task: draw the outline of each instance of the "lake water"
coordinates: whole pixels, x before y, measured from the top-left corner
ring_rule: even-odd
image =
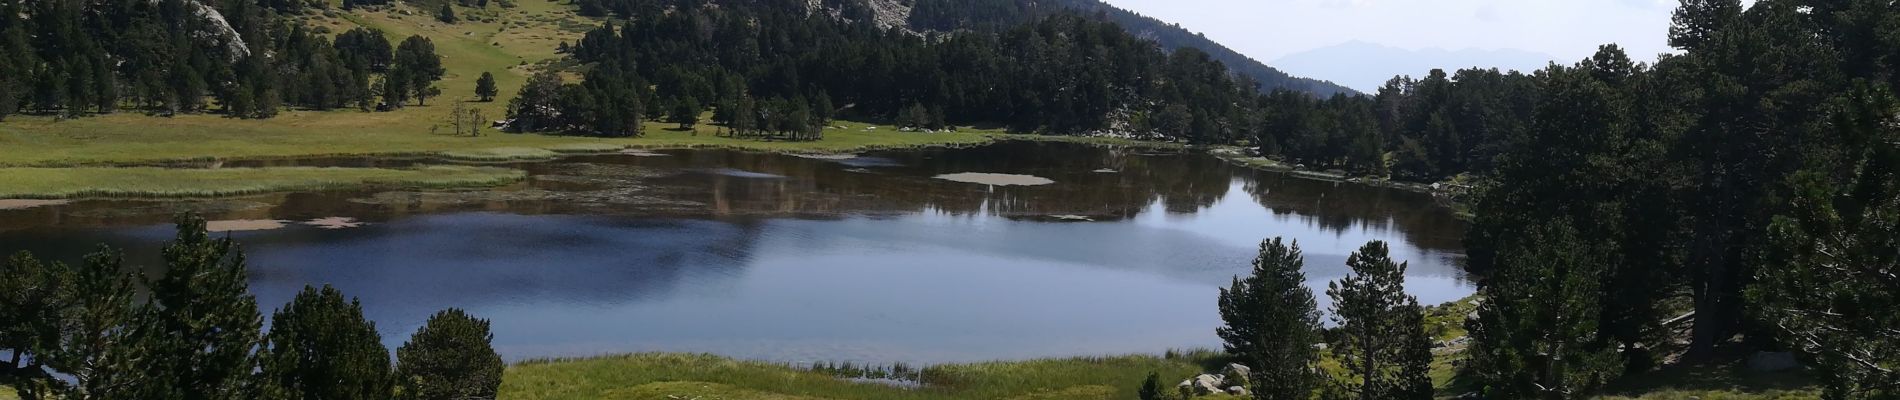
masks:
[[[516,164],[532,173],[528,182],[491,190],[437,192],[355,191],[296,193],[197,201],[94,201],[0,212],[0,251],[32,250],[47,258],[72,261],[101,242],[127,249],[130,263],[157,264],[157,247],[172,236],[169,213],[189,209],[215,219],[308,219],[341,216],[369,222],[363,227],[333,230],[295,224],[282,229],[232,233],[250,257],[252,288],[261,305],[274,310],[306,284],[331,284],[360,300],[393,349],[436,310],[457,306],[494,321],[496,347],[508,360],[647,351],[702,352],[779,362],[929,363],[1158,352],[1173,348],[1218,348],[1216,294],[1234,275],[1246,273],[1260,239],[1279,236],[1298,241],[1305,252],[1308,280],[1325,307],[1324,282],[1344,276],[1346,255],[1372,239],[1391,242],[1394,257],[1410,263],[1406,288],[1428,304],[1460,299],[1474,291],[1461,272],[1463,223],[1427,195],[1241,169],[1204,154],[1014,142],[976,148],[875,152],[845,160],[706,150],[573,157],[556,162]],[[937,175],[966,172],[1026,174],[1056,181],[1042,186],[992,186],[935,179]],[[284,160],[273,164],[340,165],[406,165],[426,160]]]

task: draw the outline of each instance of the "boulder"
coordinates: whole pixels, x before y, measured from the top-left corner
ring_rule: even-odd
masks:
[[[1250,395],[1247,389],[1241,386],[1232,386],[1227,388],[1227,393],[1232,395],[1245,397]]]
[[[1251,370],[1250,368],[1244,365],[1236,363],[1230,363],[1223,368],[1220,372],[1221,375],[1229,377],[1243,377],[1250,376]]]
[[[1793,354],[1788,352],[1757,352],[1749,357],[1746,362],[1747,366],[1751,371],[1760,372],[1778,372],[1797,368],[1801,366]]]
[[[1196,395],[1206,395],[1220,393],[1225,393],[1224,385],[1226,380],[1221,376],[1213,374],[1201,374],[1180,383],[1178,386]]]

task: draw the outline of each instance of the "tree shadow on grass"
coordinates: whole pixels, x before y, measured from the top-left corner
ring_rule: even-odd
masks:
[[[1747,368],[1744,360],[1734,360],[1725,363],[1697,365],[1669,365],[1654,371],[1627,376],[1613,383],[1602,392],[1606,394],[1633,396],[1662,391],[1724,391],[1750,393],[1761,393],[1773,391],[1800,391],[1817,389],[1815,380],[1801,369],[1776,372],[1757,372]]]

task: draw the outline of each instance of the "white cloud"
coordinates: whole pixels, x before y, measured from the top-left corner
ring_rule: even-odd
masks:
[[[1675,0],[1105,0],[1109,3],[1198,31],[1256,59],[1271,60],[1293,53],[1357,40],[1410,49],[1515,49],[1551,54],[1562,60],[1576,60],[1589,56],[1600,44],[1617,43],[1641,60],[1669,50],[1665,38]]]

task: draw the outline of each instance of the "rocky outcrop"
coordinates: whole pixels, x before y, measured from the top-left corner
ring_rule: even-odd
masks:
[[[1177,386],[1177,390],[1185,396],[1204,396],[1218,394],[1228,394],[1240,396],[1248,396],[1249,392],[1244,386],[1246,378],[1252,369],[1243,365],[1235,363],[1230,363],[1217,374],[1202,374],[1180,382]]]
[[[218,40],[227,46],[227,52],[233,60],[250,55],[250,50],[240,34],[234,29],[220,12],[210,5],[198,0],[186,0],[185,3],[192,8],[193,13],[210,24],[212,30],[207,32],[195,32],[196,38]],[[156,6],[160,0],[146,0],[150,4]]]
[[[875,18],[874,23],[878,26],[885,29],[908,27],[908,19],[912,8],[899,0],[866,0],[867,4],[873,12]]]
[[[1250,376],[1251,372],[1250,368],[1244,365],[1236,363],[1231,363],[1222,368],[1219,374],[1229,377],[1245,377]]]
[[[1188,393],[1195,395],[1208,395],[1218,393],[1226,393],[1223,387],[1225,383],[1224,376],[1217,374],[1201,374],[1180,383],[1176,386],[1186,389],[1182,391]]]

